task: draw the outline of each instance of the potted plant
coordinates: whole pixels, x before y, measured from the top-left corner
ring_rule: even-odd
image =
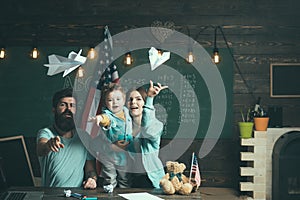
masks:
[[[268,126],[269,121],[269,117],[265,111],[260,105],[258,108],[259,109],[254,110],[253,117],[255,129],[257,131],[266,131]]]
[[[240,132],[240,137],[243,138],[250,138],[252,137],[253,127],[254,123],[251,120],[250,111],[250,107],[247,111],[247,113],[245,117],[244,114],[241,108],[241,112],[240,110],[242,118],[243,121],[238,123]]]

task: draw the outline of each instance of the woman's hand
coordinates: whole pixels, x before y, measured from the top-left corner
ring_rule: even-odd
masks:
[[[120,152],[126,150],[127,146],[128,146],[129,142],[124,140],[120,140],[118,141],[117,141],[111,145],[112,150],[118,152]]]
[[[163,86],[159,83],[157,83],[157,86],[154,86],[152,81],[150,79],[150,84],[149,88],[147,92],[147,96],[150,97],[154,97],[159,94],[160,91],[164,89],[168,88],[168,86]]]

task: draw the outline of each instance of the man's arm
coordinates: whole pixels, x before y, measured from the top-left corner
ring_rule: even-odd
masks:
[[[95,170],[95,160],[87,160],[85,166],[85,173],[86,179],[83,183],[84,188],[87,189],[95,189],[97,186],[97,174]]]
[[[58,152],[60,148],[64,148],[64,145],[62,144],[59,136],[56,136],[56,137],[49,139],[49,140],[45,138],[41,138],[38,140],[37,147],[37,155],[39,156],[43,156],[47,155],[50,151],[57,152]]]

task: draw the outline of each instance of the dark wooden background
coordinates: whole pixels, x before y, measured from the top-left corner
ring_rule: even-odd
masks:
[[[169,22],[174,24],[174,29],[190,36],[204,47],[209,48],[213,46],[214,38],[214,27],[218,26],[222,28],[225,38],[236,63],[234,67],[233,110],[234,117],[232,126],[233,130],[233,138],[220,141],[213,151],[201,161],[201,170],[206,181],[204,185],[211,185],[237,187],[238,183],[239,148],[239,136],[237,122],[241,120],[240,109],[254,104],[256,98],[260,96],[262,106],[279,106],[283,108],[283,126],[300,126],[300,98],[270,98],[270,63],[300,63],[300,25],[299,21],[300,15],[300,1],[296,0],[279,1],[275,0],[251,0],[247,1],[233,0],[220,0],[212,1],[192,0],[188,1],[170,0],[159,1],[125,0],[93,0],[41,1],[33,0],[29,1],[13,0],[1,2],[0,11],[0,45],[4,45],[8,48],[12,46],[31,46],[35,44],[42,46],[68,46],[85,47],[97,45],[102,39],[103,27],[108,24],[113,35],[129,29],[152,26],[156,22],[160,22],[164,25]],[[219,48],[228,48],[223,36],[219,30],[217,36],[217,44]]]

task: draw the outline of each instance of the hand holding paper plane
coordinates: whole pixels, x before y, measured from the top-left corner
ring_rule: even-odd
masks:
[[[152,71],[157,68],[157,67],[161,65],[168,60],[169,60],[170,56],[170,52],[163,52],[163,53],[160,57],[158,54],[158,50],[153,47],[151,47],[151,49],[149,51],[149,57],[151,68]]]
[[[68,58],[61,56],[53,54],[49,56],[48,55],[49,63],[50,64],[44,64],[44,66],[49,67],[47,74],[47,75],[51,76],[59,73],[64,71],[63,77],[64,77],[80,66],[86,62],[86,57],[82,56],[81,55],[82,49],[77,53],[73,52],[73,51],[69,53]]]

